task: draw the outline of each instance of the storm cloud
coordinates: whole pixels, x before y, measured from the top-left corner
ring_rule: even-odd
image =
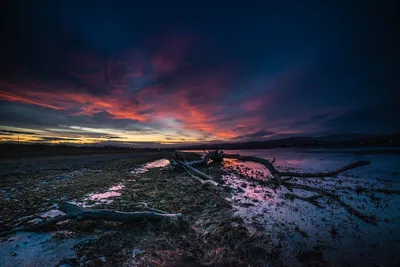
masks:
[[[5,135],[26,134],[26,140],[57,141],[106,142],[165,144],[267,139],[272,137],[345,132],[376,133],[389,133],[400,131],[394,115],[400,110],[391,103],[389,109],[387,103],[399,96],[396,74],[396,58],[390,53],[395,51],[394,24],[389,21],[395,15],[390,7],[374,7],[367,4],[360,6],[351,3],[313,4],[268,4],[250,8],[224,7],[223,12],[209,8],[167,6],[155,9],[136,6],[132,3],[120,4],[104,1],[95,5],[85,2],[70,1],[59,3],[25,3],[23,8],[16,3],[5,6],[2,41],[0,45],[0,128],[5,142],[11,139]],[[28,137],[34,133],[38,138]]]

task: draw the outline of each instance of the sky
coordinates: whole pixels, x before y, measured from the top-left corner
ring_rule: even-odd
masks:
[[[88,144],[117,144],[148,147],[188,144],[266,140],[295,136],[347,133],[390,134],[400,131],[398,100],[399,96],[399,42],[396,37],[399,31],[395,23],[397,3],[386,1],[265,1],[255,4],[236,6],[231,2],[221,2],[175,5],[165,2],[144,6],[135,1],[7,1],[2,7],[2,16],[0,50],[0,142],[30,142]]]

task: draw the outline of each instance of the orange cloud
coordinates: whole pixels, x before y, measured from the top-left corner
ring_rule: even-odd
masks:
[[[2,91],[0,91],[0,99],[3,100],[7,101],[23,103],[36,105],[45,107],[58,110],[62,110],[65,108],[60,107],[50,104],[44,103],[40,101],[36,101],[31,99],[28,97],[21,96],[9,93]]]
[[[21,79],[18,84],[0,82],[0,86],[8,91],[0,91],[0,100],[36,105],[57,110],[63,110],[67,115],[74,116],[85,115],[92,116],[102,112],[107,112],[113,119],[126,119],[138,121],[145,123],[157,123],[162,125],[166,128],[174,128],[178,130],[195,132],[196,136],[208,136],[209,139],[230,138],[237,136],[237,132],[233,130],[236,126],[229,123],[220,123],[229,116],[225,112],[229,107],[223,101],[228,93],[231,82],[227,69],[210,70],[206,72],[190,71],[184,71],[184,75],[176,75],[165,83],[156,83],[161,77],[165,77],[185,65],[184,57],[189,47],[189,38],[173,37],[161,46],[154,55],[146,56],[136,50],[131,50],[105,58],[89,52],[76,52],[70,55],[60,64],[60,68],[76,81],[64,82],[57,81],[37,82]]]

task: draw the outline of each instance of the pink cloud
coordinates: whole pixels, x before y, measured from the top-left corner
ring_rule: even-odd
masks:
[[[225,68],[202,71],[188,71],[183,75],[174,75],[167,83],[155,83],[160,75],[165,75],[176,70],[183,64],[189,43],[188,38],[174,38],[167,41],[153,57],[148,57],[136,49],[129,50],[103,58],[94,54],[76,53],[65,66],[65,71],[82,83],[76,84],[61,82],[36,83],[29,80],[21,81],[17,84],[1,84],[7,91],[0,92],[0,99],[8,101],[37,105],[58,110],[63,110],[67,114],[74,116],[85,115],[92,116],[102,112],[107,112],[114,119],[129,119],[145,123],[156,122],[167,128],[176,128],[180,130],[187,130],[210,136],[215,139],[229,139],[240,135],[244,135],[267,129],[275,132],[272,126],[266,125],[265,107],[273,107],[278,104],[274,102],[281,85],[288,85],[287,76],[281,74],[266,81],[264,91],[254,90],[252,95],[246,99],[241,99],[235,103],[225,103],[235,79],[235,72],[230,69]],[[150,63],[150,69],[145,67]],[[99,92],[98,88],[104,89]]]
[[[171,37],[166,41],[152,58],[151,60],[156,73],[162,75],[169,74],[178,68],[178,67],[182,62],[189,48],[190,40],[188,37],[179,36]]]

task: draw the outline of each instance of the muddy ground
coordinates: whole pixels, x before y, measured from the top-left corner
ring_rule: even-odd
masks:
[[[180,221],[151,222],[144,220],[133,223],[124,223],[97,221],[69,221],[61,222],[39,233],[18,232],[0,239],[0,266],[250,266],[399,266],[400,258],[397,252],[400,248],[400,204],[399,193],[392,194],[388,192],[399,192],[398,156],[366,156],[373,164],[336,176],[297,182],[326,189],[338,194],[341,199],[363,213],[377,216],[377,225],[371,225],[360,220],[327,198],[318,199],[319,207],[297,199],[285,199],[286,188],[275,190],[264,185],[270,174],[262,165],[225,159],[221,165],[212,163],[198,168],[226,187],[220,190],[202,187],[184,171],[170,167],[168,159],[176,156],[171,152],[142,152],[129,154],[34,158],[30,159],[0,161],[0,232],[24,225],[34,224],[63,214],[58,209],[58,205],[64,200],[85,208],[130,211],[142,210],[139,204],[144,203],[151,207],[173,213],[183,213],[184,219]],[[319,154],[292,154],[286,151],[276,155],[277,169],[300,172],[330,170],[350,163],[354,156]],[[184,153],[187,160],[199,159],[199,154]],[[273,151],[268,149],[268,156],[273,155]],[[295,191],[304,196],[306,192]]]
[[[262,231],[250,234],[242,219],[232,213],[231,204],[226,199],[232,192],[226,190],[204,189],[184,171],[169,169],[165,159],[173,157],[173,153],[165,152],[156,152],[125,155],[104,155],[77,157],[57,157],[2,161],[0,169],[0,232],[22,225],[37,223],[45,219],[59,215],[58,204],[63,201],[69,201],[84,207],[113,209],[123,211],[134,211],[139,209],[137,204],[144,203],[155,208],[173,213],[182,213],[185,218],[181,221],[152,222],[144,220],[133,223],[125,223],[94,221],[68,221],[60,223],[40,233],[17,233],[3,238],[0,243],[0,266],[7,266],[195,266],[257,266],[280,265],[278,250]],[[220,165],[212,165],[203,169],[221,183],[222,174]],[[194,159],[200,157],[195,154],[185,154],[186,159]]]

